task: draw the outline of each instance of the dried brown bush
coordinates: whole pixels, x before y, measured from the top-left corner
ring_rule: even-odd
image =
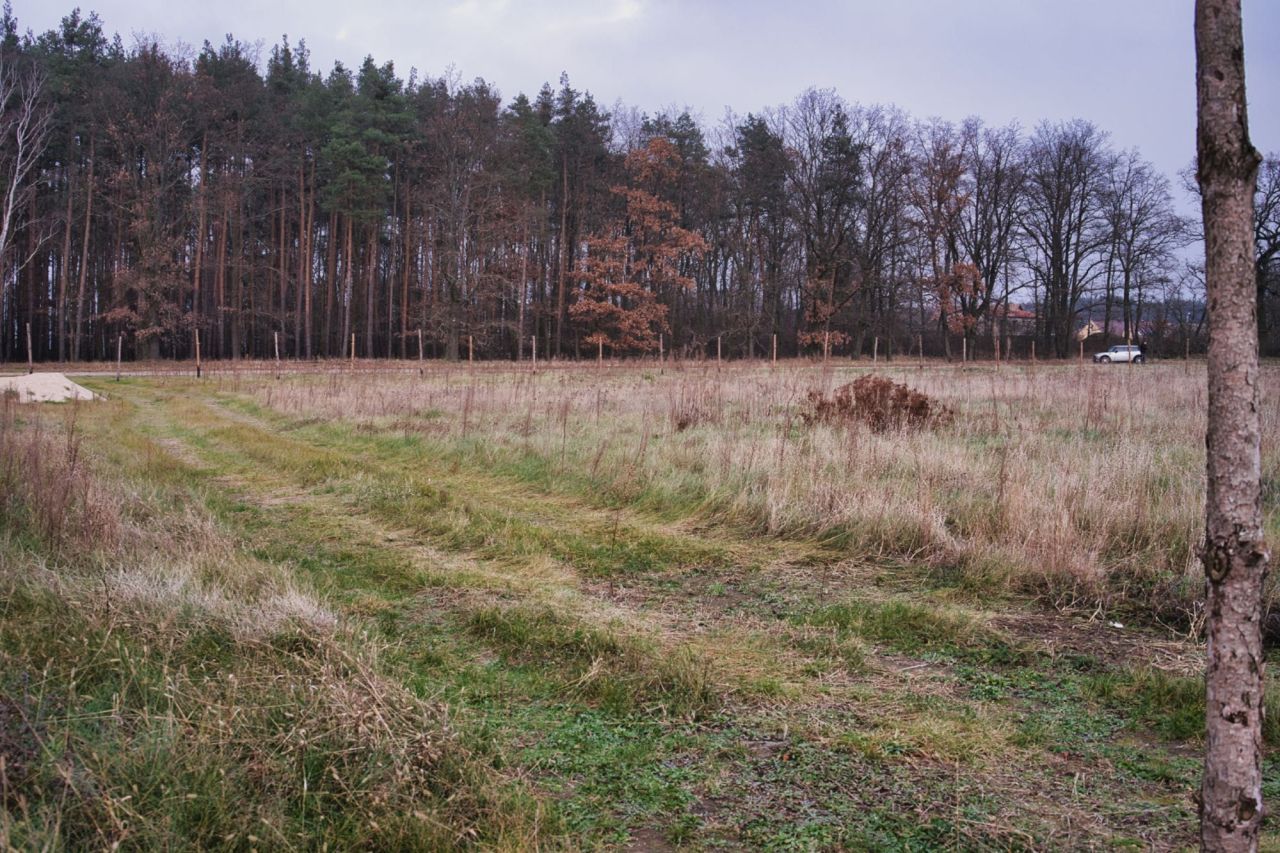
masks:
[[[868,375],[835,389],[829,396],[815,389],[808,393],[801,416],[805,423],[811,425],[817,423],[839,424],[864,423],[874,431],[880,432],[941,426],[950,423],[954,418],[954,412],[934,398],[884,377]]]
[[[74,404],[66,410],[61,429],[50,425],[41,416],[28,416],[26,425],[19,421],[16,403],[8,396],[0,401],[0,530],[7,526],[22,527],[36,533],[55,551],[66,549],[90,551],[111,546],[119,535],[119,508],[102,495],[82,458],[80,437],[76,424],[77,409]]]

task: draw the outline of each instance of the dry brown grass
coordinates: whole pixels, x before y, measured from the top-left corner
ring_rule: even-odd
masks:
[[[120,519],[111,502],[99,494],[82,458],[81,441],[75,427],[78,408],[74,404],[67,408],[59,422],[36,414],[34,408],[21,406],[12,394],[0,397],[0,512],[40,535],[55,550],[72,548],[92,550],[115,547],[120,536]]]
[[[306,377],[282,383],[236,378],[265,406],[298,418],[337,419],[423,436],[464,461],[470,456],[537,478],[550,489],[573,490],[678,516],[684,513],[773,535],[815,539],[858,557],[924,564],[978,590],[1015,589],[1044,596],[1058,606],[1138,608],[1189,628],[1197,624],[1200,577],[1195,551],[1201,534],[1205,389],[1201,364],[1128,367],[1083,365],[880,369],[955,412],[954,422],[940,430],[880,432],[818,424],[813,429],[797,430],[807,394],[824,394],[861,374],[852,366],[629,368],[530,371],[456,370],[414,375]],[[1269,483],[1280,482],[1280,456],[1276,454],[1278,369],[1264,369],[1264,467]],[[1275,501],[1268,501],[1268,531],[1277,530]]]

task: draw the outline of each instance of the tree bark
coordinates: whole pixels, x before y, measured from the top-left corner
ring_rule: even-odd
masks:
[[[1269,558],[1263,536],[1260,483],[1261,479],[1256,298],[1253,276],[1253,200],[1259,156],[1248,139],[1240,0],[1197,0],[1195,16],[1198,124],[1198,172],[1204,220],[1209,319],[1206,539],[1202,555],[1207,577],[1206,761],[1200,792],[1201,841],[1203,849],[1215,851],[1256,851],[1263,809],[1260,762],[1263,703],[1263,661],[1260,630],[1263,585]]]
[[[333,351],[332,324],[333,324],[336,283],[338,226],[338,216],[337,212],[331,212],[328,227],[326,234],[326,285],[323,330],[323,349],[325,357],[332,357]]]
[[[377,268],[379,259],[379,227],[376,223],[371,226],[366,259],[365,309],[364,313],[365,327],[365,340],[364,344],[367,357],[374,358],[376,354],[374,334],[375,322]]]
[[[224,197],[221,218],[216,228],[217,238],[217,248],[215,278],[214,282],[216,307],[215,312],[215,321],[217,340],[216,354],[220,358],[226,357],[226,278],[228,230],[230,213],[228,205]]]
[[[59,362],[65,362],[67,353],[66,338],[67,324],[66,322],[70,255],[71,249],[73,210],[73,195],[69,168],[66,169],[67,181],[66,192],[67,198],[64,222],[64,231],[61,256],[58,260],[58,285],[56,311],[56,319],[57,357]]]
[[[72,360],[77,362],[80,358],[81,339],[86,289],[94,191],[95,149],[95,138],[90,136],[89,169],[86,187],[86,201],[81,250],[72,350]]]
[[[198,335],[202,311],[202,269],[204,262],[204,247],[206,240],[207,218],[207,166],[208,136],[206,131],[202,138],[200,151],[198,211],[198,221],[195,234],[194,259],[192,269],[192,305],[193,325]]]
[[[559,255],[559,270],[556,303],[555,338],[555,356],[560,357],[563,344],[563,324],[565,316],[565,294],[568,260],[569,242],[567,238],[568,216],[568,195],[569,189],[566,158],[562,162],[562,186],[560,230],[558,243]]]
[[[234,290],[233,303],[231,310],[231,358],[240,359],[245,356],[244,337],[245,333],[244,320],[245,316],[244,289],[245,278],[243,240],[244,214],[244,201],[241,193],[237,199],[236,214],[230,237],[231,241],[232,262],[234,269],[233,286]]]
[[[313,253],[315,206],[315,164],[313,159],[311,166],[311,189],[306,201],[303,231],[300,237],[302,248],[302,272],[301,277],[304,299],[304,357],[310,360],[313,354]]]
[[[520,253],[521,257],[519,297],[516,342],[516,362],[521,361],[523,356],[523,342],[525,331],[525,320],[526,304],[528,297],[528,258],[530,245],[529,240],[529,213],[525,211],[523,217],[521,244]]]
[[[298,166],[298,180],[297,184],[298,196],[298,229],[296,261],[296,285],[294,291],[294,359],[303,358],[304,348],[309,350],[309,342],[304,342],[304,338],[309,336],[309,324],[304,324],[304,292],[310,291],[310,283],[307,273],[308,231],[309,225],[307,212],[308,208],[305,178],[304,163],[300,162]]]
[[[353,298],[353,262],[354,248],[352,219],[348,215],[345,219],[346,234],[345,239],[345,252],[343,262],[342,315],[342,327],[341,354],[344,359],[348,356],[348,338],[351,332],[351,305]],[[354,359],[354,351],[350,355]]]
[[[279,197],[278,268],[279,312],[277,325],[281,335],[285,337],[286,349],[288,345],[288,331],[286,322],[289,315],[288,306],[288,229],[287,212],[289,208],[287,197],[287,189],[282,180]],[[295,337],[297,332],[295,327]]]
[[[412,190],[410,183],[406,180],[404,191],[404,211],[401,227],[402,235],[400,313],[399,319],[400,355],[402,359],[407,359],[410,276],[413,256],[411,238],[412,208],[411,210]],[[390,357],[390,345],[387,353]]]

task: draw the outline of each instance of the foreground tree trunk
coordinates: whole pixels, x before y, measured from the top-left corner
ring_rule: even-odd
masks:
[[[1206,539],[1202,556],[1207,577],[1207,752],[1200,796],[1201,842],[1206,851],[1256,851],[1263,809],[1260,764],[1263,703],[1263,661],[1260,632],[1262,590],[1268,562],[1260,503],[1260,439],[1256,299],[1254,283],[1253,200],[1259,156],[1248,139],[1240,0],[1197,0],[1195,18],[1198,120],[1198,171],[1204,223],[1209,314]]]

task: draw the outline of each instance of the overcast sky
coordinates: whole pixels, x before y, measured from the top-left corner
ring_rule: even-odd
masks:
[[[315,70],[327,71],[335,59],[355,67],[368,53],[406,76],[412,66],[433,77],[453,66],[464,81],[483,76],[509,98],[569,74],[575,88],[588,89],[606,109],[617,99],[651,113],[670,106],[689,106],[708,126],[719,121],[728,106],[740,115],[789,101],[809,86],[834,88],[850,102],[896,104],[916,116],[959,119],[974,113],[993,123],[1086,118],[1110,132],[1117,148],[1136,147],[1170,176],[1194,156],[1194,66],[1191,0],[823,0],[783,3],[758,0],[363,0],[205,0],[89,0],[84,11],[98,11],[108,33],[119,32],[130,45],[135,33],[155,33],[168,43],[220,42],[226,33],[268,48],[286,33],[294,41],[305,37]],[[1280,1],[1244,0],[1244,16],[1251,133],[1257,148],[1280,152]],[[67,10],[52,0],[13,0],[20,27],[40,31],[53,27]]]

